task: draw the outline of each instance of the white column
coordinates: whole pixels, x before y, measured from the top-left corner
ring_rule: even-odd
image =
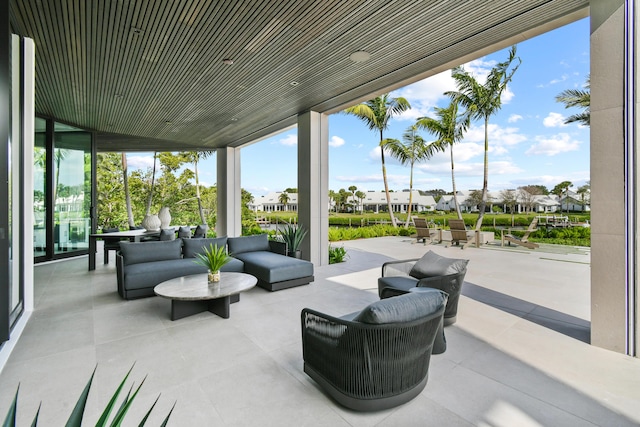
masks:
[[[326,115],[312,111],[298,115],[298,215],[299,223],[308,229],[309,233],[303,242],[301,249],[303,258],[312,261],[316,266],[328,264],[328,160],[328,119]]]
[[[240,148],[227,147],[216,150],[217,170],[217,211],[216,232],[217,236],[226,236],[231,237],[240,236],[242,232],[241,219],[241,188],[240,165]]]
[[[591,222],[592,237],[591,268],[591,344],[634,356],[638,355],[638,266],[639,240],[638,192],[639,184],[635,128],[638,123],[636,93],[638,77],[635,48],[638,44],[637,27],[638,11],[633,0],[592,0],[590,4],[591,26],[591,176],[592,201]]]

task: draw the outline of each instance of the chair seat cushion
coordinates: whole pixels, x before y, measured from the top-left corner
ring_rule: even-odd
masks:
[[[384,288],[390,287],[396,289],[407,291],[412,288],[418,286],[418,280],[412,277],[406,276],[391,276],[387,277],[382,277],[378,278],[379,295]]]
[[[425,289],[423,292],[406,294],[378,301],[371,304],[361,311],[353,320],[364,323],[373,324],[383,324],[412,321],[435,313],[445,305],[447,300],[447,294],[441,291],[434,289]]]
[[[273,283],[305,277],[313,276],[313,265],[311,262],[273,253],[268,251],[258,251],[252,252],[232,253],[233,256],[244,262],[245,272],[253,275],[264,282]]]
[[[458,273],[465,270],[469,261],[465,259],[454,259],[440,256],[432,251],[429,251],[415,263],[409,274],[411,276],[418,279],[435,276],[443,276]]]

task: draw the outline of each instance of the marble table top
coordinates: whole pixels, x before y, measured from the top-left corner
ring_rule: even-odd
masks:
[[[252,288],[256,285],[257,281],[256,277],[245,273],[227,272],[221,272],[221,278],[219,282],[212,284],[207,283],[207,273],[184,276],[168,280],[159,284],[154,288],[154,292],[159,296],[175,300],[191,301],[216,299],[239,293]]]

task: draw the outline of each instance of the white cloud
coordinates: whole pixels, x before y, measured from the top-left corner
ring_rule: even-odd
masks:
[[[396,118],[399,120],[409,120],[413,121],[420,117],[428,116],[433,107],[437,105],[439,101],[448,98],[443,92],[456,90],[455,83],[451,76],[451,71],[446,71],[415,83],[393,92],[391,96],[396,97],[400,96],[406,98],[411,105],[411,109]]]
[[[564,122],[565,119],[563,115],[559,113],[551,112],[543,120],[543,125],[546,127],[562,127],[567,126]]]
[[[344,139],[334,135],[334,136],[331,137],[329,141],[329,146],[334,147],[339,147],[345,144],[345,140]]]
[[[551,137],[546,137],[540,136],[536,137],[537,143],[532,146],[524,153],[528,155],[540,155],[553,156],[561,153],[579,150],[581,142],[576,140],[572,140],[569,134],[565,133],[561,133]]]
[[[292,146],[297,145],[297,135],[295,134],[289,134],[278,140],[278,144],[279,143],[286,146]]]
[[[510,123],[514,123],[518,121],[523,119],[523,116],[522,116],[518,114],[513,114],[509,116],[508,121]]]
[[[127,155],[127,165],[129,169],[142,169],[153,168],[153,155],[137,156],[131,155]]]
[[[512,127],[502,127],[496,124],[489,124],[488,129],[488,134],[490,151],[503,151],[503,148],[507,146],[513,146],[527,140],[526,136],[520,133],[518,128]],[[484,145],[484,126],[472,125],[466,134],[464,140],[468,142],[480,142]]]

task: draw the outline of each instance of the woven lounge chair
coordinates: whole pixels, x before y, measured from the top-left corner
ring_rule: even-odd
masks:
[[[501,246],[504,246],[505,240],[509,245],[512,243],[532,249],[538,248],[540,246],[538,244],[528,241],[529,235],[533,232],[537,230],[538,219],[536,216],[532,221],[522,237],[517,237],[511,234],[509,228],[505,234],[503,229],[501,232]]]
[[[407,402],[416,397],[426,386],[431,354],[443,353],[446,348],[442,327],[443,316],[448,294],[431,288],[430,292],[411,293],[382,300],[371,304],[361,311],[341,317],[335,317],[306,308],[301,312],[304,371],[342,406],[358,411],[376,411],[391,408]]]

